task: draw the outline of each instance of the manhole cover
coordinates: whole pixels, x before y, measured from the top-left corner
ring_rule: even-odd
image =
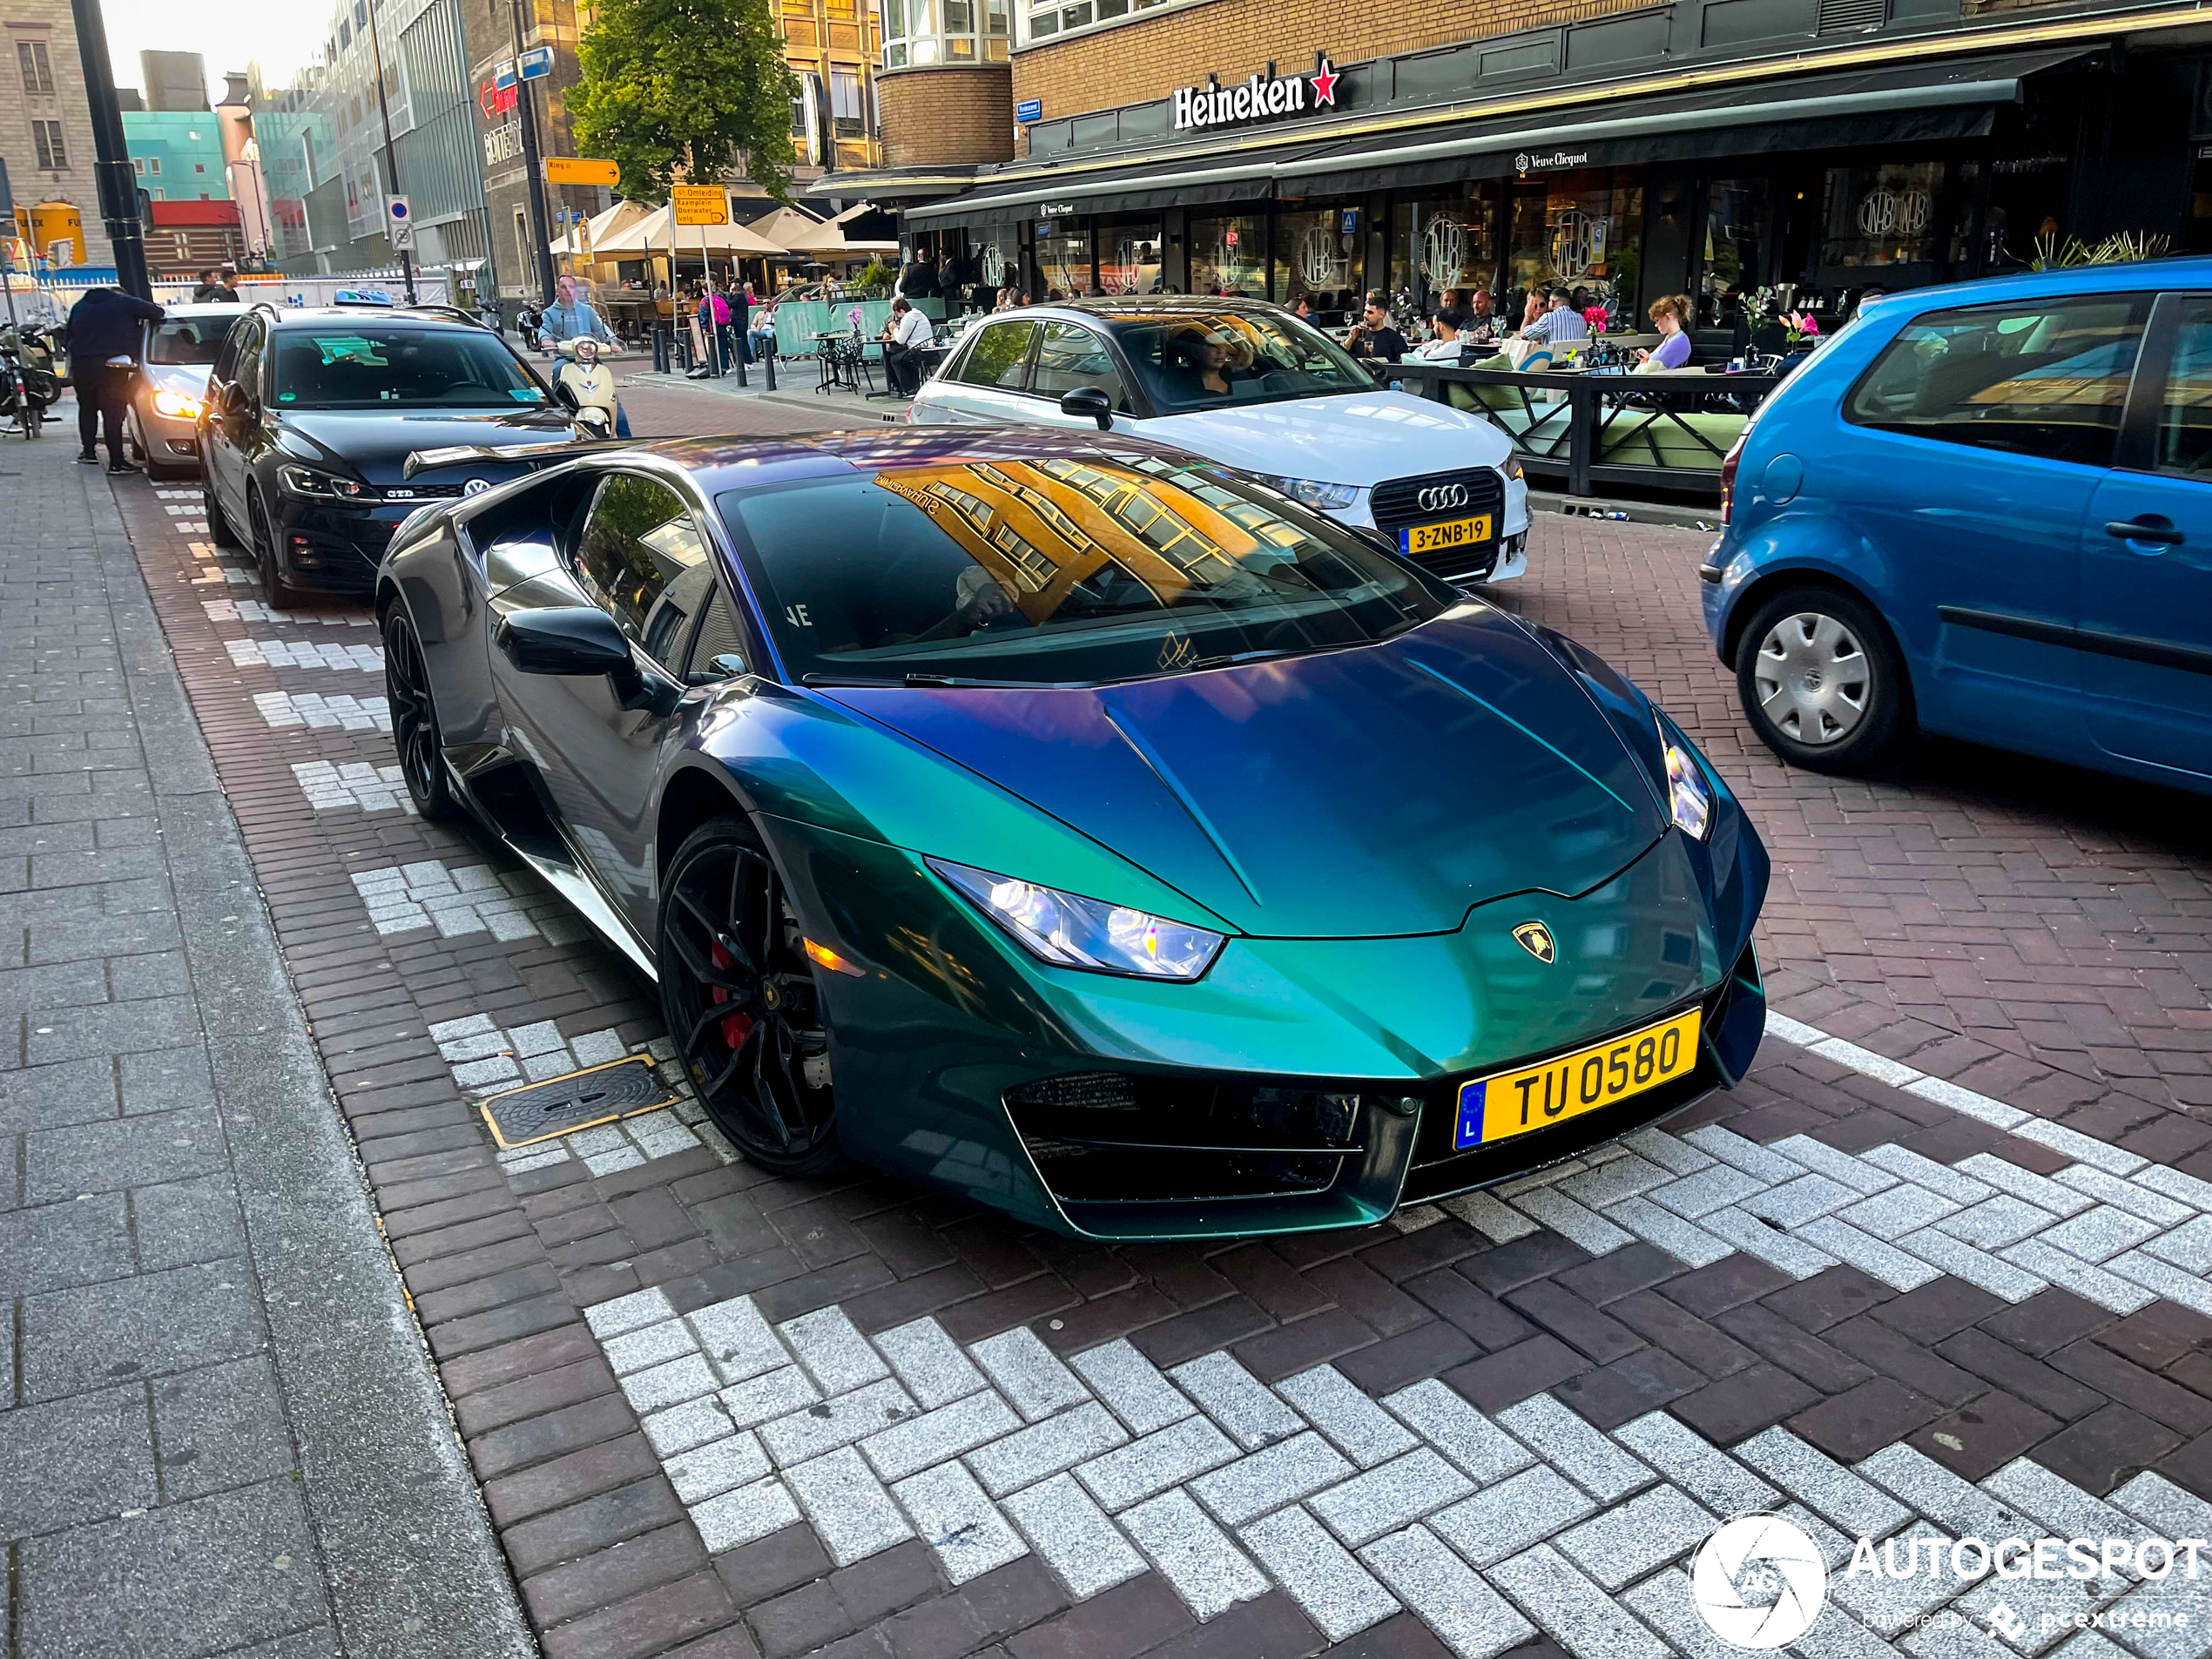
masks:
[[[653,1075],[648,1056],[638,1055],[570,1073],[489,1097],[480,1104],[501,1148],[510,1149],[671,1103],[674,1098]]]

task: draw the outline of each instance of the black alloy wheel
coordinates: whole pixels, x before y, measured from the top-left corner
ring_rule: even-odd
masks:
[[[274,531],[269,522],[266,510],[258,496],[249,496],[250,536],[265,603],[273,609],[289,609],[298,604],[300,594],[285,580],[280,567]]]
[[[841,1162],[834,1116],[826,1017],[799,927],[773,865],[748,823],[731,815],[713,820],[691,833],[677,852],[663,883],[659,908],[658,964],[664,1017],[692,1086],[712,1118],[749,1161],[781,1176],[817,1176]]]
[[[408,789],[420,815],[429,821],[458,817],[459,808],[453,796],[442,758],[442,746],[427,666],[417,636],[405,610],[396,605],[383,627],[386,693],[396,753]]]

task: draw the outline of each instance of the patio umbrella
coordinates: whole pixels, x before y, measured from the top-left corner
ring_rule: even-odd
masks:
[[[601,251],[607,240],[649,216],[652,210],[641,204],[624,199],[588,219],[589,257],[595,261],[613,256]],[[568,234],[549,242],[549,252],[556,256],[570,255],[586,257],[584,239]]]
[[[672,233],[678,257],[698,255],[703,248],[708,254],[777,257],[788,250],[741,226],[672,226],[671,208],[664,206],[655,209],[624,229],[617,230],[603,244],[595,240],[595,257],[606,260],[631,259],[669,254]]]

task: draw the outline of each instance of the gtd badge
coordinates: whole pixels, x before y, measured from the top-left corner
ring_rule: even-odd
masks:
[[[1739,1648],[1766,1650],[1780,1649],[1797,1640],[1813,1625],[1825,1601],[1827,1570],[1810,1537],[1793,1523],[1775,1515],[1745,1515],[1725,1522],[1711,1534],[1695,1558],[1691,1583],[1694,1602],[1708,1627],[1723,1641]]]
[[[462,492],[464,496],[472,496],[488,490],[491,486],[489,481],[478,477],[471,477],[462,484]]]

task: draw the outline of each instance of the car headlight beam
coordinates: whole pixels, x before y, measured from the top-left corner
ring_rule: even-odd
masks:
[[[1365,487],[1281,475],[1255,475],[1260,482],[1309,508],[1323,511],[1342,510],[1356,505],[1366,492]]]
[[[174,419],[195,421],[204,413],[204,405],[201,400],[177,391],[161,388],[154,393],[152,401],[152,409],[156,415]]]
[[[1225,935],[1151,914],[943,860],[927,858],[928,866],[1036,958],[1055,966],[1151,979],[1193,981],[1203,975],[1225,942]]]
[[[1663,754],[1671,820],[1676,826],[1692,838],[1703,840],[1708,838],[1713,823],[1713,795],[1699,761],[1687,745],[1662,722],[1656,723]]]

